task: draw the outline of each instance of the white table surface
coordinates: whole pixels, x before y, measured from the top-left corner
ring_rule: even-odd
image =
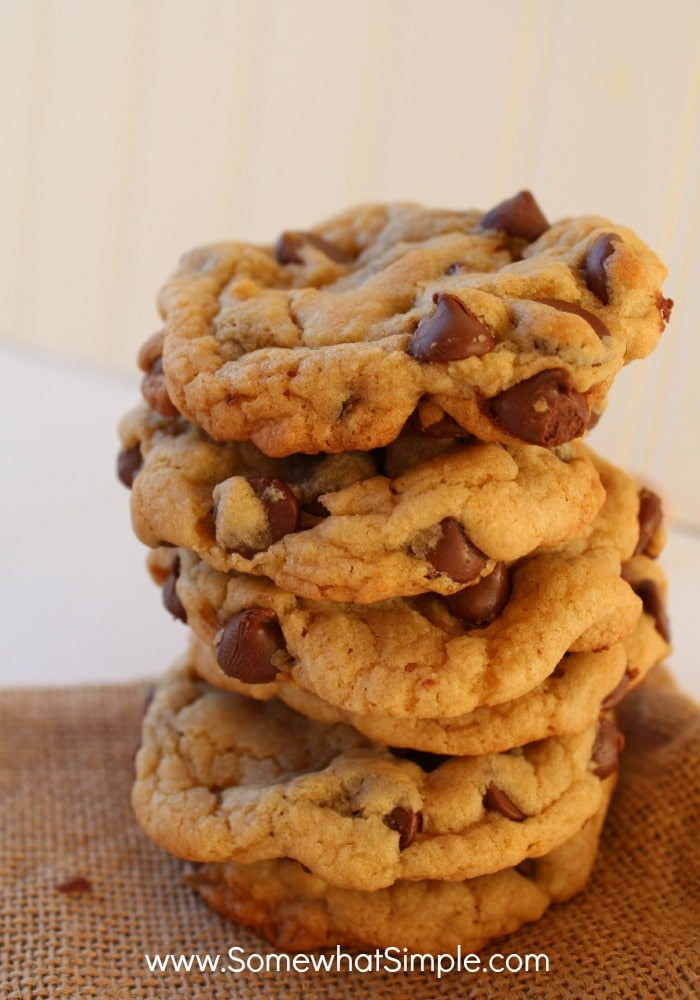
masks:
[[[2,492],[0,603],[3,640],[0,687],[59,686],[76,684],[125,682],[156,676],[184,649],[186,632],[162,607],[159,592],[147,576],[143,563],[146,550],[133,536],[129,522],[127,490],[115,479],[115,461],[118,445],[115,427],[120,416],[139,401],[137,373],[126,379],[0,344],[3,473]],[[672,529],[661,563],[670,579],[670,615],[675,647],[670,666],[680,686],[700,701],[700,677],[695,654],[698,583],[700,576],[700,537]]]

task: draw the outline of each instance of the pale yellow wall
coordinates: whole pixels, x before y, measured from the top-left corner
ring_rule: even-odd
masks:
[[[653,359],[635,365],[618,380],[596,442],[601,451],[656,480],[674,497],[676,516],[700,524],[700,476],[696,458],[700,383],[700,280],[700,2],[694,0],[238,0],[0,0],[0,103],[0,336],[129,372],[139,343],[156,328],[155,291],[182,251],[192,244],[233,236],[270,240],[284,227],[303,226],[357,200],[406,198],[453,206],[487,206],[525,185],[532,187],[550,218],[595,211],[632,226],[666,258],[672,273],[666,291],[678,301],[672,324]]]

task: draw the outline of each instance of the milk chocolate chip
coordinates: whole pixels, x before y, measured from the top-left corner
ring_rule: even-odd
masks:
[[[252,608],[236,614],[228,621],[216,647],[216,656],[219,666],[226,675],[250,684],[262,684],[273,681],[279,671],[272,661],[277,651],[286,647],[277,617],[272,610],[263,608]]]
[[[666,642],[670,642],[670,626],[660,589],[656,582],[652,580],[645,580],[633,585],[634,592],[641,598],[644,612],[654,619],[655,627],[657,631]]]
[[[428,362],[445,362],[483,355],[492,350],[495,345],[495,340],[489,328],[484,324],[456,297],[447,293],[436,293],[432,299],[437,305],[436,311],[420,323],[407,347],[407,353],[419,361]]]
[[[666,298],[659,292],[656,299],[656,303],[660,313],[660,318],[659,325],[662,333],[670,319],[672,309],[674,305],[674,301],[670,298]]]
[[[421,832],[422,828],[422,814],[414,812],[410,809],[400,806],[396,806],[384,819],[385,825],[399,833],[399,850],[402,851],[410,845],[417,834]]]
[[[643,487],[639,494],[640,505],[638,514],[639,526],[639,536],[634,555],[645,554],[648,547],[663,520],[663,512],[661,500],[658,495]]]
[[[516,822],[521,822],[526,819],[526,815],[517,807],[503,790],[497,787],[494,783],[490,783],[487,788],[483,799],[483,803],[486,809],[498,812],[506,818]]]
[[[162,598],[164,606],[175,618],[187,624],[187,613],[177,593],[176,582],[180,573],[180,560],[176,556],[169,574],[162,586]]]
[[[117,457],[117,476],[121,483],[130,489],[135,479],[143,464],[143,460],[139,444],[129,449],[124,449],[120,451]]]
[[[606,719],[600,719],[593,747],[592,761],[595,766],[593,772],[598,777],[602,779],[606,778],[617,770],[619,755],[625,744],[624,736],[613,723]]]
[[[610,710],[618,706],[628,692],[630,685],[630,676],[626,671],[616,686],[602,701],[600,707],[601,711],[605,711]]]
[[[563,300],[547,298],[534,300],[563,312],[566,312],[577,315],[586,321],[592,328],[598,337],[601,339],[610,335],[608,329],[596,315],[576,304]]]
[[[164,335],[162,331],[152,336],[142,345],[138,355],[138,366],[145,372],[141,385],[141,391],[144,399],[151,408],[163,416],[178,416],[179,412],[172,402],[168,394],[163,367],[162,356],[164,341]]]
[[[353,259],[344,249],[316,234],[304,231],[286,231],[281,234],[275,244],[275,255],[278,262],[282,264],[295,263],[304,263],[300,251],[304,244],[310,245],[324,254],[331,260],[341,264],[348,263]]]
[[[413,748],[390,747],[391,753],[398,758],[408,760],[416,764],[426,773],[430,773],[436,769],[449,759],[447,755],[412,749]]]
[[[588,409],[585,397],[574,388],[570,375],[563,369],[551,369],[542,372],[511,387],[485,402],[484,406],[492,418],[514,436],[530,443],[551,447],[562,444],[582,435],[586,430],[589,418]]]
[[[498,562],[492,573],[460,591],[444,599],[451,613],[471,625],[477,626],[486,625],[499,615],[508,601],[511,589],[510,577],[505,562]]]
[[[515,870],[524,877],[529,878],[533,878],[536,873],[536,863],[534,858],[525,858],[515,866]]]
[[[146,373],[150,371],[153,366],[162,356],[164,344],[164,331],[159,331],[147,339],[140,348],[137,357],[137,363],[139,368]]]
[[[611,233],[602,235],[596,239],[587,252],[583,265],[583,276],[589,290],[606,306],[609,302],[609,288],[607,272],[604,265],[609,256],[614,252],[616,243],[620,243],[620,238],[617,234]]]
[[[263,504],[271,538],[268,544],[272,544],[280,539],[286,534],[294,532],[298,529],[300,515],[298,502],[292,490],[280,480],[261,477],[247,479],[255,494]]]
[[[162,358],[158,358],[149,372],[144,375],[141,384],[141,392],[144,399],[151,408],[161,415],[167,417],[178,416],[179,412],[172,402],[169,396],[163,371]]]
[[[311,500],[300,509],[305,513],[318,518],[324,518],[329,517],[330,513],[321,500],[318,497]]]
[[[481,220],[481,226],[486,229],[493,229],[502,231],[510,236],[520,238],[532,242],[541,236],[550,226],[531,192],[527,190],[521,190],[517,195],[498,204],[483,216]]]
[[[430,562],[438,572],[444,573],[457,582],[467,583],[477,578],[488,561],[488,557],[470,542],[462,526],[456,519],[449,517],[440,521],[440,537],[426,553],[425,559]]]

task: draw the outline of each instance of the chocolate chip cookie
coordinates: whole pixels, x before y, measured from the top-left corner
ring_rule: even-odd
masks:
[[[611,721],[602,720],[580,734],[548,739],[503,754],[447,758],[432,769],[370,741],[349,726],[327,726],[299,715],[276,700],[259,702],[205,685],[185,662],[162,678],[146,711],[132,797],[135,814],[149,837],[186,860],[246,863],[287,857],[300,862],[331,885],[368,891],[386,887],[401,879],[458,881],[497,871],[546,854],[572,837],[605,801],[604,779],[614,772],[624,740]]]
[[[521,924],[539,919],[551,903],[566,901],[582,889],[594,864],[600,832],[615,778],[609,777],[603,784],[605,798],[595,815],[570,840],[541,857],[495,873],[458,882],[422,881],[397,881],[391,886],[371,893],[335,887],[288,858],[242,865],[234,862],[190,866],[185,881],[202,896],[210,907],[234,922],[249,927],[286,952],[305,952],[337,945],[358,948],[404,948],[421,953],[454,954],[461,945],[462,951],[476,953],[490,940],[515,931]]]
[[[187,253],[159,296],[164,328],[143,347],[139,360],[144,373],[144,396],[162,414],[181,413],[219,440],[252,440],[268,455],[374,449],[395,439],[418,406],[433,405],[458,427],[483,441],[526,442],[550,447],[583,435],[603,404],[613,378],[624,364],[651,353],[669,317],[672,304],[660,291],[666,272],[658,257],[630,230],[597,216],[565,219],[550,225],[530,194],[525,191],[487,212],[435,210],[407,204],[361,206],[308,231],[283,233],[275,246],[225,242]]]
[[[168,552],[170,568],[153,568],[168,594],[174,587],[186,618],[196,633],[214,648],[220,666],[225,673],[248,684],[267,684],[283,672],[298,686],[331,705],[362,715],[381,715],[403,720],[459,717],[483,705],[496,705],[526,694],[551,675],[567,652],[588,652],[612,646],[634,630],[643,603],[621,576],[620,561],[614,549],[597,549],[589,555],[537,555],[523,561],[501,578],[494,590],[482,593],[492,578],[453,597],[430,595],[359,605],[297,598],[264,579],[235,573],[221,574],[187,551]]]
[[[266,683],[245,683],[225,673],[220,667],[211,644],[193,636],[190,651],[190,662],[197,674],[213,686],[237,692],[261,700],[278,697],[296,711],[318,721],[351,725],[372,740],[397,747],[405,747],[431,754],[466,755],[500,752],[551,736],[579,732],[593,723],[601,711],[616,707],[627,693],[643,681],[650,669],[669,655],[667,622],[661,605],[663,617],[643,612],[633,632],[622,641],[606,649],[582,653],[567,653],[548,677],[530,691],[514,699],[494,705],[483,705],[461,716],[442,718],[395,718],[374,714],[360,714],[322,700],[319,696],[299,686],[292,672],[281,671]]]
[[[448,442],[428,448],[420,435],[405,435],[381,452],[269,459],[250,444],[218,444],[185,421],[161,417],[142,406],[122,421],[123,456],[139,453],[144,463],[130,480],[132,522],[139,539],[152,547],[164,542],[192,549],[215,568],[267,576],[287,591],[308,598],[366,603],[429,591],[448,595],[504,570],[504,566],[539,548],[548,548],[579,538],[601,508],[605,495],[592,453],[579,443],[561,448],[559,453],[536,446]]]

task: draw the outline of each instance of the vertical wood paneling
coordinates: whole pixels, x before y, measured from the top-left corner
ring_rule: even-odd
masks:
[[[560,7],[556,0],[528,0],[522,7],[522,20],[517,32],[519,43],[509,91],[510,110],[503,132],[503,146],[496,190],[492,194],[492,198],[500,198],[500,192],[515,191],[525,186],[540,190],[535,173],[537,147],[541,137],[537,124],[546,101],[547,90],[551,77],[551,65],[560,19]]]
[[[147,5],[136,50],[144,52],[137,96],[131,103],[129,152],[124,168],[122,223],[119,246],[115,248],[112,326],[114,344],[120,347],[120,358],[132,362],[139,344],[158,326],[155,297],[158,286],[175,265],[180,252],[192,245],[225,236],[227,230],[219,216],[219,200],[227,167],[227,115],[236,72],[234,61],[243,37],[247,11],[254,4],[192,3],[182,0],[154,0]]]
[[[550,218],[595,211],[633,227],[665,257],[672,272],[667,291],[678,301],[671,325],[655,355],[619,376],[595,441],[610,457],[661,483],[674,497],[678,517],[700,524],[700,469],[687,460],[686,436],[700,424],[700,344],[694,328],[700,297],[700,3],[688,0],[485,0],[89,0],[4,0],[0,53],[0,130],[8,138],[0,169],[0,333],[57,352],[132,371],[137,344],[156,327],[155,292],[184,248],[226,236],[271,240],[281,227],[305,225],[358,200],[409,198],[435,204],[486,206],[521,186],[533,187]]]
[[[0,333],[6,335],[22,330],[21,307],[31,249],[27,237],[34,214],[34,194],[36,173],[39,162],[39,141],[44,127],[48,36],[43,12],[46,4],[40,0],[27,0],[27,3],[12,3],[3,12],[4,31],[0,36],[0,94],[0,134],[4,137],[3,154],[0,158],[0,232],[4,235],[0,242]]]
[[[120,116],[129,76],[129,64],[122,58],[131,25],[132,4],[95,4],[88,0],[57,0],[41,4],[37,30],[42,41],[41,57],[36,60],[37,90],[40,107],[36,128],[25,149],[26,182],[31,187],[21,233],[24,258],[16,290],[19,318],[26,336],[33,341],[60,348],[66,334],[72,347],[91,357],[104,357],[109,347],[108,331],[102,319],[110,282],[113,210],[120,179]]]
[[[504,30],[504,5],[481,0],[467,5],[456,0],[435,0],[430,5],[430,16],[426,16],[426,4],[420,0],[401,5],[402,41],[394,85],[395,102],[387,111],[381,187],[373,194],[386,198],[408,198],[434,204],[461,206],[489,203],[498,187],[498,176],[511,136],[508,126],[509,112],[513,97],[523,15],[520,4],[505,5],[508,30]],[[386,38],[387,51],[393,43],[393,38]]]
[[[349,5],[313,0],[276,0],[265,5],[265,30],[256,62],[253,89],[254,110],[239,153],[243,161],[240,197],[233,207],[235,218],[225,220],[227,225],[238,224],[238,231],[258,239],[273,239],[281,225],[305,223],[335,211],[348,200],[348,178],[354,174],[350,165],[357,152],[357,119],[365,110],[361,83],[368,67],[368,52],[377,33],[375,21],[375,2],[364,0]],[[375,160],[371,150],[367,159]]]

